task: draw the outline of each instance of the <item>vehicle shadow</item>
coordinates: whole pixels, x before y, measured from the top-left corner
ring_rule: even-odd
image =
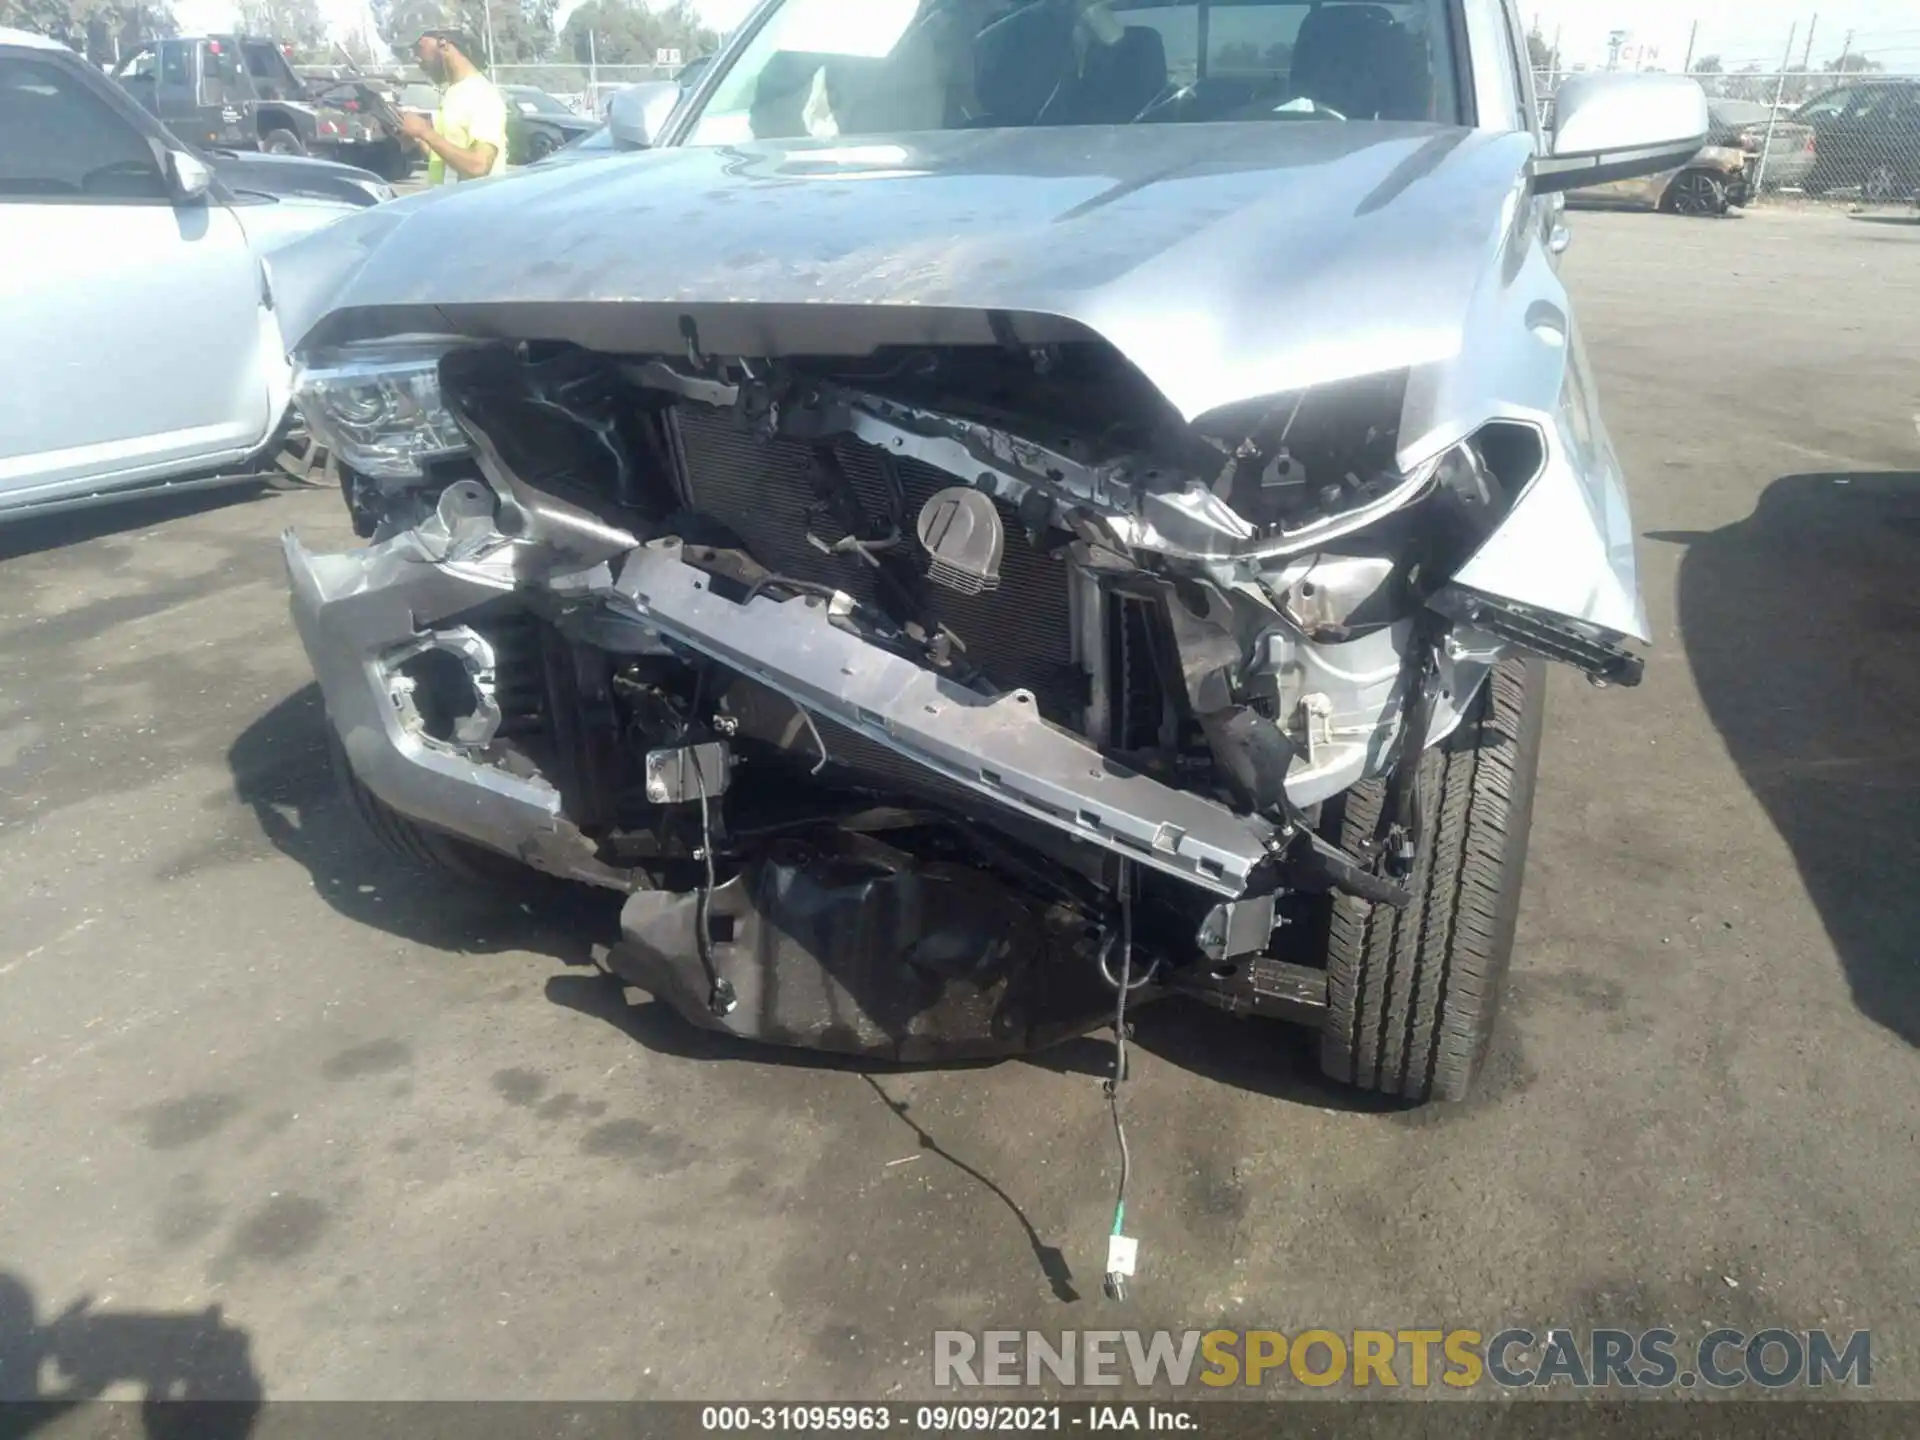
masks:
[[[85,1296],[42,1321],[31,1286],[13,1274],[0,1270],[0,1435],[12,1440],[52,1426],[74,1409],[129,1383],[141,1389],[140,1416],[147,1440],[241,1440],[253,1431],[264,1397],[264,1386],[253,1365],[249,1333],[225,1321],[217,1304],[199,1312],[144,1312],[97,1309]],[[118,1436],[127,1433],[123,1425],[111,1422],[103,1428]]]
[[[766,1044],[695,1026],[676,1013],[667,1002],[647,996],[609,972],[561,976],[549,978],[545,991],[550,1002],[606,1022],[651,1051],[686,1060],[747,1062],[798,1069],[846,1072],[857,1075],[896,1118],[911,1131],[920,1148],[959,1170],[1011,1213],[1023,1230],[1037,1266],[1058,1301],[1071,1304],[1080,1298],[1062,1250],[1041,1237],[1018,1201],[992,1177],[948,1150],[910,1112],[910,1103],[893,1095],[881,1082],[885,1077],[909,1073],[968,1071],[1008,1062],[994,1059],[932,1062],[913,1064]]]
[[[266,483],[249,481],[205,490],[156,495],[39,517],[26,517],[0,524],[0,560],[55,550],[204,513],[255,502],[271,496],[272,490]]]
[[[1679,623],[1700,694],[1740,773],[1789,847],[1863,1014],[1912,1044],[1920,1044],[1920,970],[1914,966],[1915,936],[1920,934],[1920,589],[1920,473],[1790,474],[1767,488],[1751,517],[1713,532],[1651,532],[1647,538],[1686,545],[1679,581]]]
[[[545,986],[550,1002],[606,1022],[655,1053],[701,1062],[740,1061],[801,1069],[849,1072],[868,1077],[929,1072],[960,1072],[1011,1063],[1102,1079],[1112,1074],[1114,1050],[1109,1025],[1017,1057],[903,1062],[781,1046],[704,1029],[685,1020],[668,1004],[606,972],[554,975]],[[1129,1010],[1132,1044],[1174,1066],[1230,1087],[1320,1109],[1391,1115],[1414,1108],[1409,1102],[1359,1091],[1326,1077],[1318,1066],[1316,1033],[1306,1027],[1232,1016],[1176,995]]]
[[[1133,1041],[1139,1048],[1197,1076],[1228,1087],[1298,1105],[1355,1114],[1394,1115],[1418,1108],[1410,1101],[1357,1089],[1326,1076],[1319,1066],[1319,1032],[1307,1025],[1231,1015],[1198,1001],[1175,997],[1143,1009],[1133,1023]]]
[[[317,685],[308,685],[278,703],[248,726],[231,745],[227,756],[236,798],[249,807],[267,840],[307,870],[317,893],[337,912],[356,922],[420,944],[457,953],[484,954],[526,951],[547,955],[569,965],[591,965],[593,947],[617,939],[619,896],[551,879],[529,870],[521,883],[484,890],[414,868],[391,854],[365,830],[333,778],[324,708]]]

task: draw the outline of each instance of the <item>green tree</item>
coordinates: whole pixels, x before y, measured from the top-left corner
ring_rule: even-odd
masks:
[[[352,63],[364,70],[382,63],[377,40],[363,28],[357,27],[347,33],[340,43],[340,48]]]
[[[710,52],[718,46],[718,36],[702,24],[692,5],[685,0],[654,9],[634,0],[587,0],[573,11],[561,35],[560,50],[565,58],[584,62],[588,56],[588,33],[593,35],[593,51],[602,64],[652,64],[659,49],[678,49],[686,60]]]
[[[1560,68],[1558,53],[1545,37],[1536,21],[1526,38],[1529,55],[1529,65],[1536,72],[1554,72]]]
[[[1881,72],[1885,70],[1885,65],[1863,55],[1849,53],[1827,63],[1824,68],[1831,73],[1855,74]]]
[[[1702,56],[1693,63],[1690,73],[1697,75],[1716,76],[1725,73],[1722,57],[1716,54]]]
[[[27,0],[0,0],[0,26],[27,30],[59,40],[98,63],[110,62],[145,40],[178,34],[178,25],[166,0]]]
[[[473,58],[484,61],[490,22],[494,63],[502,65],[537,63],[550,57],[554,47],[553,21],[556,0],[373,0],[374,15],[382,38],[403,62],[410,56],[415,41],[425,29],[454,26],[469,34],[480,53]]]
[[[268,37],[285,44],[291,44],[303,51],[312,51],[326,46],[327,25],[317,0],[239,0],[238,21],[243,33]]]
[[[69,37],[74,31],[75,18],[68,0],[0,0],[0,27],[24,30],[73,43]]]
[[[1719,86],[1723,98],[1746,100],[1761,103],[1771,103],[1778,89],[1778,83],[1775,77],[1763,74],[1759,65],[1751,63],[1724,77]]]

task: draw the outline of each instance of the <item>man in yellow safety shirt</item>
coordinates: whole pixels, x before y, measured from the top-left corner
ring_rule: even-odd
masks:
[[[507,165],[507,106],[499,90],[472,60],[473,45],[461,31],[447,29],[425,31],[416,43],[417,59],[430,78],[442,88],[441,105],[431,122],[413,111],[402,114],[402,133],[429,151],[428,184],[436,185],[505,174]]]

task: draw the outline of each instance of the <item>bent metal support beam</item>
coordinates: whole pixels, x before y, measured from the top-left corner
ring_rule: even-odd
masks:
[[[1120,767],[1081,740],[1045,722],[1027,691],[988,698],[956,686],[906,659],[887,653],[833,624],[829,603],[816,596],[782,601],[761,594],[742,605],[714,594],[701,571],[681,561],[679,540],[668,537],[635,551],[624,561],[614,591],[632,606],[633,618],[677,642],[729,666],[990,800],[1146,866],[1230,898],[1245,893],[1268,854],[1270,828],[1216,803]]]

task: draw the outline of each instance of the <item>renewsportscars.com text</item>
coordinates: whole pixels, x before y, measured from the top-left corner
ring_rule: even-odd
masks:
[[[1495,1386],[1521,1390],[1562,1386],[1575,1389],[1869,1388],[1872,1383],[1872,1333],[1772,1328],[1750,1333],[1723,1327],[1685,1344],[1671,1329],[1566,1331],[1511,1328],[1490,1333],[1469,1329],[1245,1331],[940,1331],[933,1338],[933,1380],[937,1388],[1091,1386],[1258,1388],[1346,1386],[1361,1389]]]

